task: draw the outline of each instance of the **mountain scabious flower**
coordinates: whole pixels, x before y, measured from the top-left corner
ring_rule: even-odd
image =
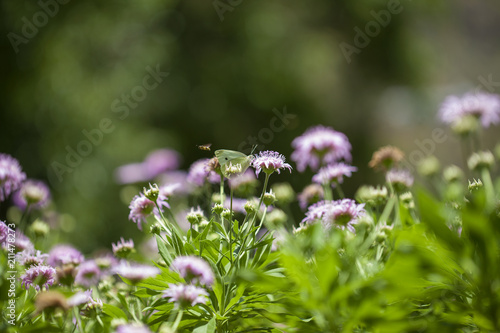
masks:
[[[213,284],[214,280],[214,275],[210,266],[207,262],[199,257],[193,256],[180,256],[175,258],[170,267],[173,270],[179,272],[180,276],[184,278],[188,282],[193,283],[197,283],[209,286]]]
[[[48,289],[52,285],[54,284],[56,275],[56,271],[53,267],[46,265],[38,265],[30,268],[26,270],[25,274],[21,276],[22,284],[27,291],[31,286],[38,291],[42,288]]]
[[[392,146],[385,146],[380,148],[373,154],[372,158],[369,163],[369,167],[378,170],[382,170],[386,171],[398,166],[400,162],[404,159],[404,154],[399,148]]]
[[[70,307],[77,306],[88,303],[92,298],[92,289],[88,289],[90,290],[82,291],[78,292],[72,296],[67,300],[68,304]]]
[[[256,170],[257,177],[262,170],[267,174],[271,174],[276,171],[280,174],[280,169],[287,169],[291,172],[292,168],[289,163],[285,163],[285,156],[275,151],[264,151],[259,153],[252,161],[252,165]]]
[[[396,191],[403,191],[409,188],[413,185],[414,179],[409,171],[404,169],[392,169],[387,172],[386,177],[386,181],[393,186]]]
[[[163,297],[169,298],[170,302],[174,302],[177,306],[181,308],[185,308],[199,304],[205,304],[207,299],[208,293],[205,289],[193,285],[177,284],[169,284],[169,288],[163,292]]]
[[[341,199],[343,200],[329,201],[321,201],[309,207],[308,211],[306,212],[306,216],[301,222],[310,224],[316,221],[320,221],[327,230],[334,226],[341,229],[347,229],[354,233],[355,231],[353,225],[357,223],[358,218],[365,214],[364,204],[357,204],[353,199]]]
[[[323,167],[319,170],[317,174],[313,176],[312,180],[316,183],[323,185],[327,185],[331,184],[333,187],[337,184],[343,183],[343,177],[351,177],[352,172],[358,171],[356,167],[348,165],[342,162],[340,162]]]
[[[290,158],[297,163],[297,168],[299,172],[303,172],[308,166],[314,171],[318,170],[321,166],[337,162],[344,160],[348,162],[352,161],[351,150],[351,145],[346,135],[336,131],[329,127],[319,126],[310,128],[303,134],[292,141],[292,147],[295,149]]]
[[[76,266],[83,262],[84,258],[80,251],[69,245],[55,245],[51,250],[48,257],[47,262],[50,266],[57,267],[62,266],[68,264],[72,264]]]
[[[160,274],[160,270],[156,267],[138,264],[133,263],[133,264],[128,263],[122,261],[121,263],[112,269],[113,273],[117,274],[129,280],[134,283],[137,283],[144,279],[155,276]]]
[[[441,105],[439,112],[439,116],[442,122],[454,126],[459,126],[460,122],[469,117],[473,117],[479,121],[482,127],[486,128],[492,125],[496,125],[500,123],[500,96],[482,92],[476,93],[467,93],[461,97],[455,96],[448,96]]]
[[[220,182],[220,176],[216,172],[212,170],[209,164],[210,159],[201,159],[196,161],[191,165],[189,169],[187,178],[188,182],[194,184],[198,186],[202,186],[207,182],[215,184]]]
[[[13,195],[13,201],[16,206],[23,210],[27,208],[30,209],[39,209],[44,208],[48,204],[50,197],[50,192],[48,186],[44,182],[36,180],[29,179],[24,182],[21,186],[19,190]]]
[[[30,267],[44,264],[49,255],[41,253],[42,252],[38,250],[34,251],[29,250],[25,250],[16,254],[16,259],[19,264],[26,267],[26,268],[30,268]]]
[[[123,237],[121,237],[120,241],[119,241],[115,244],[116,243],[112,243],[112,248],[114,255],[120,258],[125,258],[132,253],[135,252],[134,245],[134,243],[132,239],[125,241]]]
[[[0,221],[0,244],[1,244],[5,242],[7,238],[9,233],[9,229],[10,229],[4,221]]]
[[[87,288],[98,283],[100,278],[100,270],[98,266],[94,260],[88,260],[79,265],[77,271],[75,278],[75,282],[76,284]]]
[[[7,154],[0,153],[0,202],[5,200],[9,195],[18,189],[26,178],[26,174],[22,170],[21,166],[17,160],[11,156]]]
[[[304,190],[297,195],[297,199],[299,203],[300,209],[304,210],[309,206],[323,199],[324,197],[324,191],[321,185],[317,184],[310,184],[304,188]]]
[[[138,227],[138,229],[142,231],[142,223],[146,223],[146,218],[152,214],[155,211],[156,207],[155,203],[147,198],[141,193],[140,195],[136,195],[132,200],[129,206],[130,211],[129,215],[129,219],[136,223]]]

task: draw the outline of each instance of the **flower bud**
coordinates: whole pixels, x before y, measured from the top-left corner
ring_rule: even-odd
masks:
[[[199,224],[200,222],[198,215],[194,212],[191,212],[187,214],[186,218],[187,220],[190,224],[195,225]]]
[[[158,223],[153,223],[155,224],[151,225],[150,230],[151,234],[160,235],[161,229],[161,225]]]
[[[451,182],[460,181],[464,176],[462,169],[455,165],[451,165],[444,169],[443,174],[443,176],[446,182],[451,183]]]
[[[476,190],[477,190],[483,186],[483,184],[481,180],[479,179],[473,179],[472,183],[469,179],[469,184],[468,186],[469,190],[471,193]]]
[[[418,173],[425,177],[431,177],[437,174],[438,174],[440,167],[440,163],[438,159],[434,156],[427,156],[426,158],[421,161],[418,165]]]
[[[231,211],[228,209],[224,209],[221,214],[221,217],[225,219],[229,219],[230,221],[231,217]]]
[[[212,212],[218,215],[219,215],[223,212],[224,208],[220,203],[216,203],[212,208]]]
[[[38,219],[36,219],[30,227],[31,232],[36,236],[34,237],[40,237],[40,238],[44,237],[50,232],[50,228],[49,225],[42,221]]]
[[[293,190],[293,189],[289,183],[277,183],[272,186],[272,189],[275,194],[277,201],[282,205],[286,205],[290,203],[294,200],[295,194]]]
[[[264,194],[263,201],[264,205],[268,206],[272,205],[277,201],[276,198],[276,197],[272,190],[271,191]]]
[[[462,136],[466,136],[477,131],[479,127],[480,126],[479,121],[475,116],[471,115],[467,115],[467,116],[460,117],[457,121],[453,123],[451,127],[453,131],[457,134]]]
[[[143,192],[145,196],[145,197],[154,202],[156,202],[158,198],[160,192],[157,184],[152,184],[154,185],[149,184],[149,189],[143,188]]]
[[[480,151],[482,152],[473,153],[468,160],[467,163],[470,170],[476,170],[476,171],[480,170],[484,168],[489,169],[494,165],[494,158],[493,154],[489,151]]]
[[[257,209],[256,208],[256,204],[252,201],[247,201],[244,206],[244,208],[248,215],[256,213]]]
[[[272,211],[267,214],[266,219],[266,225],[267,225],[269,229],[275,229],[280,227],[284,225],[286,222],[288,218],[286,214],[280,209],[275,208]]]

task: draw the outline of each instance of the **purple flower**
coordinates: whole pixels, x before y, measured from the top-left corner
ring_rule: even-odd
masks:
[[[350,163],[351,159],[351,145],[344,134],[336,131],[331,128],[322,126],[317,126],[309,129],[302,135],[296,138],[292,142],[292,147],[295,149],[290,158],[297,163],[297,169],[301,172],[305,171],[308,165],[312,170],[316,170],[322,165],[338,162],[343,159]]]
[[[28,250],[23,250],[23,251],[16,254],[16,259],[19,264],[28,268],[32,266],[35,266],[44,264],[49,255],[47,254],[43,254],[38,250],[34,251]]]
[[[253,187],[257,182],[257,180],[254,173],[249,169],[247,169],[247,171],[237,176],[233,177],[229,179],[229,185],[232,189],[236,189],[242,187]]]
[[[257,177],[262,170],[267,174],[271,174],[276,170],[279,174],[281,169],[287,168],[291,172],[292,167],[287,163],[285,163],[285,156],[275,151],[264,151],[259,153],[257,157],[252,160],[252,165],[256,170]]]
[[[353,225],[357,223],[358,218],[365,213],[364,204],[357,204],[353,199],[341,199],[343,200],[329,201],[321,201],[309,207],[305,217],[302,222],[311,224],[319,220],[327,230],[334,226],[341,229],[348,229],[354,233],[355,231]]]
[[[414,181],[414,179],[410,172],[408,170],[400,169],[392,169],[387,172],[386,177],[386,181],[392,185],[396,190],[401,191],[406,189],[412,186]]]
[[[34,266],[26,270],[25,274],[21,276],[22,280],[22,284],[27,291],[31,286],[39,291],[41,287],[46,288],[52,285],[55,281],[56,271],[53,267],[46,265],[37,265],[39,266]]]
[[[30,252],[34,252],[35,250],[34,246],[30,239],[26,236],[20,231],[16,229],[15,235],[15,239],[14,244],[16,251],[23,251],[25,250]]]
[[[442,121],[447,124],[455,124],[464,117],[470,115],[479,119],[484,128],[500,123],[500,96],[493,94],[479,92],[477,93],[467,93],[461,97],[453,96],[448,96],[442,104],[439,111],[439,115]]]
[[[215,184],[220,182],[220,176],[214,171],[210,169],[209,163],[210,159],[201,159],[196,161],[190,166],[187,178],[188,182],[189,182],[198,186],[203,186],[207,180],[211,183]]]
[[[0,153],[0,202],[5,200],[9,195],[20,187],[22,183],[26,178],[26,174],[22,170],[20,165],[18,161],[11,156],[6,154]]]
[[[22,184],[20,188],[13,196],[13,201],[16,206],[23,210],[28,207],[38,209],[44,208],[48,204],[50,197],[50,192],[48,187],[45,183],[41,181],[33,180],[29,179]]]
[[[358,171],[356,167],[348,165],[342,162],[329,165],[321,168],[317,174],[313,176],[312,181],[319,184],[326,185],[330,184],[334,187],[336,183],[342,184],[344,175],[351,178],[352,172]]]
[[[159,183],[163,186],[168,186],[179,185],[175,189],[176,194],[185,195],[191,193],[193,185],[187,181],[188,172],[180,170],[176,170],[174,171],[169,171],[159,176]]]
[[[113,252],[116,256],[121,258],[125,258],[131,253],[135,251],[134,248],[134,243],[132,239],[125,241],[123,237],[121,237],[120,241],[116,243],[117,244],[112,243],[112,248]]]
[[[132,200],[129,206],[130,210],[129,216],[129,220],[131,220],[137,224],[140,231],[142,231],[142,223],[145,222],[147,217],[156,210],[155,203],[147,198],[141,193],[140,195],[136,195]]]
[[[163,292],[163,297],[167,297],[170,298],[170,302],[174,302],[178,306],[184,308],[198,304],[205,304],[207,299],[208,293],[205,289],[191,285],[179,284],[169,284],[169,288]]]
[[[127,164],[120,167],[115,171],[115,177],[118,183],[122,184],[126,184],[149,181],[164,172],[171,170],[177,169],[180,164],[180,154],[174,150],[168,149],[161,149],[152,152],[147,156],[144,162]]]
[[[168,202],[170,198],[174,193],[181,185],[182,184],[176,183],[174,184],[170,184],[159,187],[159,193],[157,201],[157,203],[159,207],[163,207],[170,208]]]
[[[160,273],[160,270],[156,267],[144,265],[136,264],[131,264],[122,261],[120,264],[113,268],[113,272],[129,280],[134,283],[137,283],[144,279],[155,276]]]
[[[90,290],[82,291],[78,292],[72,296],[67,300],[67,302],[70,307],[77,306],[88,303],[92,298],[92,289],[88,289]]]
[[[98,266],[94,260],[89,260],[84,262],[78,266],[77,273],[75,277],[75,284],[83,286],[87,288],[98,283],[100,278],[100,270]]]
[[[7,238],[9,233],[9,229],[10,229],[5,222],[1,221],[0,222],[0,244],[4,243]]]
[[[145,325],[137,323],[133,323],[129,324],[122,324],[117,327],[115,333],[151,333],[152,331]]]
[[[71,264],[76,266],[83,262],[84,256],[76,249],[69,245],[58,245],[53,247],[49,253],[49,256],[47,260],[48,264],[55,267],[60,267],[64,265]]]
[[[180,256],[175,258],[170,267],[173,270],[178,271],[181,276],[188,282],[199,283],[203,285],[212,285],[214,281],[214,276],[211,268],[209,264],[204,260],[199,257],[193,256]]]
[[[307,186],[306,186],[302,192],[297,195],[297,199],[299,203],[300,209],[304,210],[310,205],[315,203],[323,199],[324,195],[324,192],[322,186],[317,184],[311,184]]]
[[[180,166],[181,160],[180,154],[176,151],[171,149],[160,149],[151,152],[146,158],[144,162],[144,166],[146,173],[151,179],[166,171],[175,170]]]

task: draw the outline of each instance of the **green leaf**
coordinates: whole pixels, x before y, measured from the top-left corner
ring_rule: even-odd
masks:
[[[193,330],[193,333],[214,333],[216,328],[216,321],[214,316],[206,325],[200,326]]]
[[[173,261],[172,257],[169,252],[169,251],[164,242],[159,235],[156,235],[157,245],[161,256],[167,265],[170,266],[171,262]]]
[[[103,304],[103,312],[107,315],[113,318],[121,318],[126,320],[128,319],[127,316],[124,311],[117,307],[113,305],[109,304]]]

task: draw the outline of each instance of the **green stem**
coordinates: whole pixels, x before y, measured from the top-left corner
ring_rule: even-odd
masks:
[[[271,174],[266,173],[266,176],[263,188],[259,202],[256,212],[259,212],[261,206],[263,201],[263,198],[266,192],[268,184],[268,180],[269,180]],[[250,225],[251,226],[254,224],[257,213],[254,216]]]
[[[172,331],[176,331],[182,319],[183,314],[183,310],[181,309],[179,309],[178,313],[173,326],[172,327]]]
[[[76,307],[74,307],[73,313],[74,311],[75,318],[77,322],[78,330],[80,333],[84,333],[80,316],[78,312],[78,308]]]
[[[324,197],[325,201],[329,201],[333,200],[333,195],[332,190],[329,184],[323,184]]]
[[[233,189],[234,188],[230,187],[230,209],[229,228],[229,239],[230,241],[229,245],[230,255],[230,261],[232,266],[233,260],[233,251],[232,246],[233,248],[233,241],[232,243],[233,237],[233,224],[234,222],[232,217],[233,215],[233,211],[232,207],[233,201]]]
[[[488,210],[492,210],[494,208],[495,202],[495,192],[494,187],[489,169],[487,168],[482,168],[481,173],[482,178],[485,190],[486,198],[486,206]]]
[[[340,198],[340,199],[344,199],[345,197],[345,195],[339,183],[337,181],[336,184],[336,190]]]

